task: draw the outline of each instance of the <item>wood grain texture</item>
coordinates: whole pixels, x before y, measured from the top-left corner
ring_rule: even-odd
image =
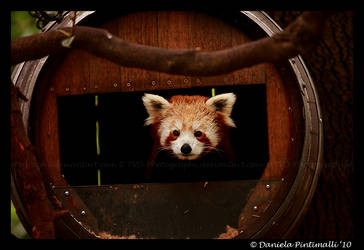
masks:
[[[268,134],[268,140],[270,160],[263,175],[264,180],[279,180],[277,184],[272,183],[271,193],[268,195],[263,184],[257,187],[255,192],[248,204],[254,204],[261,199],[265,201],[260,203],[267,213],[258,220],[249,218],[251,227],[251,233],[264,223],[276,210],[287,193],[296,173],[302,146],[302,104],[298,101],[299,95],[293,79],[288,77],[287,73],[281,72],[272,64],[260,64],[224,75],[204,77],[191,77],[179,76],[131,68],[125,68],[77,49],[66,54],[60,64],[50,64],[46,71],[52,72],[40,79],[43,94],[38,96],[36,100],[37,104],[37,144],[41,149],[40,157],[46,166],[51,166],[47,171],[50,180],[56,185],[65,185],[66,183],[60,175],[60,162],[56,97],[64,95],[137,91],[148,91],[158,89],[166,89],[204,86],[266,83]],[[170,48],[194,48],[199,47],[203,50],[214,50],[231,47],[239,43],[244,43],[251,40],[243,32],[218,19],[202,14],[191,12],[145,12],[128,14],[103,24],[104,28],[116,33],[123,39],[142,44]],[[248,215],[252,216],[251,207],[247,206]],[[286,179],[281,184],[281,178]]]
[[[169,89],[219,85],[252,84],[266,83],[265,65],[261,64],[235,71],[231,73],[216,76],[200,77],[182,76],[120,66],[110,61],[80,50],[73,50],[65,54],[64,61],[55,71],[57,82],[53,87],[57,95],[62,95],[96,93],[103,93],[137,91],[147,91],[159,89]],[[126,14],[99,26],[117,35],[122,39],[144,45],[173,49],[193,49],[198,48],[202,51],[212,51],[229,48],[252,41],[249,37],[240,30],[217,18],[199,12],[169,11],[146,11]],[[78,74],[73,73],[77,68]]]
[[[354,217],[353,213],[354,203],[353,185],[354,181],[353,148],[354,135],[353,130],[353,12],[347,11],[335,12],[329,19],[327,27],[324,31],[323,37],[317,48],[311,54],[301,54],[304,60],[316,86],[320,101],[322,112],[324,128],[324,163],[315,195],[305,218],[295,237],[299,239],[354,239]],[[271,11],[269,13],[279,25],[283,28],[300,14],[300,11]]]
[[[27,231],[32,238],[39,239],[54,238],[54,228],[53,219],[55,215],[55,212],[50,204],[48,203],[46,190],[43,182],[39,164],[35,155],[34,156],[35,149],[26,135],[25,128],[22,120],[22,116],[15,88],[11,83],[11,112],[10,116],[11,132],[11,167],[13,184],[17,187],[16,190],[12,190],[12,197],[16,196],[20,198],[15,201],[22,200],[22,205],[14,201],[14,205],[18,212],[22,210],[23,214],[19,217],[22,219],[26,218],[24,225]]]

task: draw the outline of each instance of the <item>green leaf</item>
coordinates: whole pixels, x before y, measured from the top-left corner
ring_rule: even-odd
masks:
[[[76,36],[72,36],[63,40],[62,41],[61,43],[63,47],[69,48],[71,47],[71,43],[72,43],[75,37]]]

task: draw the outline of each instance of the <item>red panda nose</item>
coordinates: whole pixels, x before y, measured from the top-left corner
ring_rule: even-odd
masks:
[[[188,155],[192,150],[192,149],[189,144],[185,143],[187,144],[182,145],[181,150],[182,153],[186,155]]]

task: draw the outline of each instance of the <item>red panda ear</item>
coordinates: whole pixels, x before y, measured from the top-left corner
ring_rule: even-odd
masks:
[[[160,96],[146,93],[142,98],[143,103],[149,115],[145,122],[145,125],[149,125],[153,123],[154,121],[154,117],[157,115],[166,108],[170,106],[170,104],[167,100]]]
[[[210,98],[206,101],[206,104],[211,107],[215,110],[221,112],[225,117],[226,124],[232,127],[236,127],[234,122],[233,121],[230,117],[232,110],[236,100],[236,95],[232,93],[226,93],[224,94],[220,94]]]

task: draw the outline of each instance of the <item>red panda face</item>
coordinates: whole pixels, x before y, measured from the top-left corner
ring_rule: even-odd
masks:
[[[222,138],[222,125],[236,127],[230,116],[236,98],[234,94],[228,93],[209,98],[201,96],[174,96],[168,101],[162,97],[156,95],[144,94],[143,101],[149,116],[144,124],[158,126],[157,130],[160,146],[164,149],[169,150],[173,155],[182,160],[194,160],[216,148]]]

